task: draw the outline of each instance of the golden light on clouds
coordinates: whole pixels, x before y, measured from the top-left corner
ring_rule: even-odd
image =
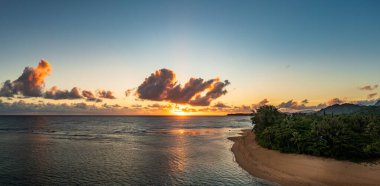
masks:
[[[170,110],[171,114],[175,115],[184,116],[188,115],[192,115],[192,113],[190,109],[187,107],[189,106],[177,105],[175,106]]]
[[[51,71],[51,65],[46,60],[42,59],[38,65],[37,68],[31,68],[32,71],[33,69],[33,73],[29,74],[29,78],[28,76],[29,81],[33,82],[34,84],[34,86],[42,86],[44,85],[44,81],[46,76],[50,75]]]

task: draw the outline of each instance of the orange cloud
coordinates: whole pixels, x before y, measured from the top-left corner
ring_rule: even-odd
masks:
[[[38,65],[37,68],[33,69],[33,73],[29,74],[28,80],[35,84],[33,85],[35,86],[44,86],[44,80],[46,76],[50,75],[52,68],[51,70],[51,65],[46,60],[42,59]]]
[[[330,99],[327,103],[329,105],[341,104],[345,102],[344,101],[338,98],[332,98],[334,99]]]
[[[17,94],[20,94],[24,96],[31,97],[38,97],[42,96],[42,91],[44,87],[45,83],[45,80],[46,76],[50,75],[51,71],[51,67],[50,65],[46,60],[42,59],[39,63],[37,67],[38,68],[26,67],[24,70],[21,76],[16,80],[12,82],[9,79],[5,82],[0,90],[0,96],[11,97]]]

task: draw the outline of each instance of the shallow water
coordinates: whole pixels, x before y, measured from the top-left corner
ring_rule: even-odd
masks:
[[[249,117],[244,116],[228,117],[144,117],[74,116],[2,116],[0,120],[0,185],[50,185],[54,184],[67,185],[195,185],[266,185],[264,181],[251,176],[238,166],[230,149],[233,143],[226,138],[235,135],[243,128],[251,127]]]

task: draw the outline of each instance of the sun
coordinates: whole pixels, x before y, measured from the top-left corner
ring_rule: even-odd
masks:
[[[187,107],[182,105],[177,105],[171,109],[171,113],[175,114],[173,115],[184,116],[192,114],[189,112],[187,112]]]
[[[170,111],[175,115],[182,116],[188,115],[190,114],[181,110],[174,109]]]
[[[174,111],[175,116],[176,115],[183,116],[188,114],[188,113],[181,111]]]

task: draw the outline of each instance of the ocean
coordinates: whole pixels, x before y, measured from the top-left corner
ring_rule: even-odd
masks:
[[[246,116],[183,116],[70,116],[0,116],[0,185],[267,185],[266,181],[253,177],[238,166],[230,149],[233,143],[226,138],[238,135],[241,129],[251,128],[250,117]]]

